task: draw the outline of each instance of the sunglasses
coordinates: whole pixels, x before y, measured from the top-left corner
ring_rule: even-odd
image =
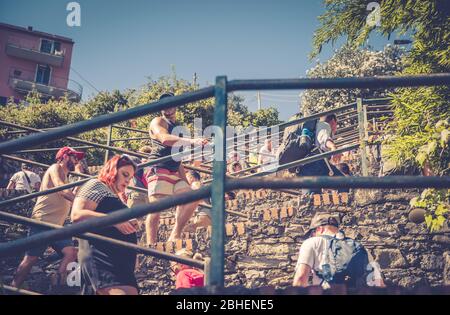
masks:
[[[121,155],[118,161],[118,162],[117,166],[120,167],[127,165],[132,165],[136,170],[138,166],[139,165],[135,162],[134,162],[131,156],[127,154],[122,154],[124,155]]]

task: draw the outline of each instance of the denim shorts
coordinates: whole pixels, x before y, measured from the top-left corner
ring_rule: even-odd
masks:
[[[72,239],[63,239],[61,240],[55,241],[49,245],[45,245],[37,246],[33,248],[26,251],[25,255],[28,256],[41,257],[49,246],[53,248],[61,257],[62,255],[62,250],[66,247],[70,247],[74,246]],[[32,226],[28,232],[28,236],[30,236],[38,234],[50,230],[45,228]]]

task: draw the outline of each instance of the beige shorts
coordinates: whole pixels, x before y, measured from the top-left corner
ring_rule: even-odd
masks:
[[[159,195],[172,195],[177,193],[183,190],[189,189],[190,187],[187,182],[179,177],[178,173],[171,173],[163,171],[158,170],[157,173],[147,177],[148,187],[148,196]]]
[[[131,208],[138,205],[145,204],[149,203],[148,197],[145,193],[137,192],[132,192],[130,196],[128,197],[127,201],[127,205],[130,209]]]

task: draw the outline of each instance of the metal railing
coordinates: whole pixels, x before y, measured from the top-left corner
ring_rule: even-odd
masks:
[[[208,285],[224,286],[224,245],[225,237],[224,218],[225,210],[224,193],[231,190],[264,188],[273,189],[302,188],[450,188],[450,177],[422,177],[419,182],[416,177],[403,176],[382,178],[366,177],[346,177],[342,178],[324,177],[309,177],[282,179],[247,178],[238,180],[225,178],[226,145],[225,134],[227,107],[227,94],[232,91],[245,90],[280,89],[331,89],[404,87],[446,85],[450,85],[450,73],[417,76],[358,78],[268,80],[234,80],[228,82],[226,77],[217,77],[215,86],[206,88],[176,96],[116,113],[96,117],[88,121],[84,121],[9,141],[0,144],[0,154],[6,154],[77,134],[89,130],[106,126],[159,111],[171,107],[175,107],[214,96],[216,101],[214,116],[214,124],[222,133],[214,147],[223,149],[220,158],[215,157],[213,164],[213,183],[191,192],[169,196],[156,202],[118,211],[101,218],[93,218],[86,221],[0,245],[0,256],[13,255],[34,246],[77,235],[94,231],[98,228],[111,225],[148,214],[162,211],[168,208],[211,196],[212,200],[212,222],[211,261]],[[365,141],[361,131],[361,126],[367,119],[362,118],[363,112],[358,110],[358,127],[361,139],[358,146],[362,146]],[[321,158],[347,148],[343,148],[314,158]],[[294,166],[287,164],[281,167],[287,168]]]

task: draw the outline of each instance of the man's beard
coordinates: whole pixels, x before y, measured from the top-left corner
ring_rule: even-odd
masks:
[[[70,172],[73,172],[75,169],[75,165],[72,161],[68,161],[67,163],[67,167]]]
[[[170,119],[168,120],[175,121],[176,119],[176,112],[171,114],[164,113],[165,118]]]

